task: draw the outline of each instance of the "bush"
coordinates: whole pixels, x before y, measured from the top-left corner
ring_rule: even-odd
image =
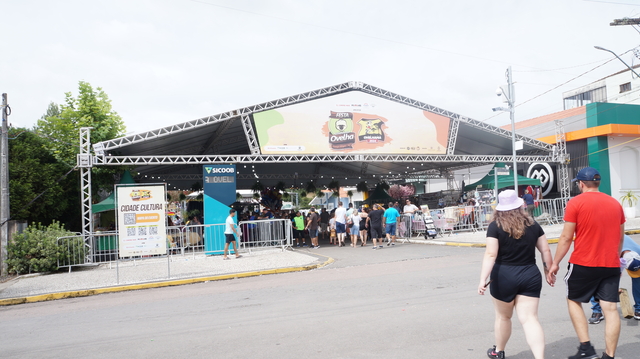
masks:
[[[66,230],[59,223],[55,221],[47,227],[40,224],[29,226],[24,232],[14,235],[12,240],[8,243],[7,250],[7,264],[9,273],[20,274],[38,272],[45,272],[57,270],[59,257],[66,255],[58,245],[57,238],[75,234]]]

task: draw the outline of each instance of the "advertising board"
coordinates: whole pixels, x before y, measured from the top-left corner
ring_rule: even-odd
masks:
[[[340,153],[399,154],[446,154],[449,132],[450,118],[358,91],[349,92],[253,114],[259,144],[262,154],[333,154]]]
[[[166,254],[166,235],[165,216],[166,186],[162,185],[125,185],[116,187],[117,206],[116,211],[118,222],[119,256],[124,257],[139,256],[159,254]]]

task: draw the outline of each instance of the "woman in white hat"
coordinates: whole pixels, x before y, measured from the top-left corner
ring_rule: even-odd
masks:
[[[540,251],[545,270],[552,265],[552,257],[544,231],[523,208],[524,202],[514,190],[505,190],[498,195],[499,202],[495,209],[493,220],[488,227],[486,248],[481,271],[478,293],[483,295],[488,285],[493,296],[496,315],[495,324],[495,335],[496,345],[487,352],[489,358],[505,358],[504,350],[511,333],[511,320],[514,308],[523,327],[526,339],[536,359],[544,359],[544,332],[538,320],[538,308],[542,282],[542,277],[535,260],[535,250]]]

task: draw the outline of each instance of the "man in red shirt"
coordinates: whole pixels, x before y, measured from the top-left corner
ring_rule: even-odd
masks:
[[[570,248],[575,233],[574,250],[569,260],[568,271],[565,277],[567,288],[567,300],[569,313],[580,344],[577,354],[568,359],[594,359],[599,358],[590,342],[587,320],[581,303],[587,303],[592,295],[601,305],[606,322],[605,331],[606,350],[601,358],[606,359],[614,357],[620,332],[620,319],[617,309],[619,283],[620,279],[620,263],[619,259],[623,241],[625,217],[621,205],[609,195],[599,192],[601,176],[595,168],[587,167],[580,170],[572,182],[576,182],[581,194],[568,201],[565,211],[564,226],[557,247],[553,263],[548,273],[548,280],[554,279],[559,269],[559,265]]]

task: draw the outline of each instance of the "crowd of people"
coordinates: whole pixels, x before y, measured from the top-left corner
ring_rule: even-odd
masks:
[[[351,202],[346,209],[343,203],[339,202],[337,208],[329,211],[325,208],[320,208],[319,214],[313,206],[305,217],[301,211],[294,212],[291,216],[293,227],[294,247],[307,247],[307,238],[311,243],[311,248],[319,248],[318,238],[329,239],[329,245],[346,246],[347,242],[352,247],[366,247],[370,239],[374,249],[382,249],[385,239],[388,247],[396,244],[399,218],[403,215],[412,215],[419,210],[410,200],[406,200],[407,205],[400,211],[398,202],[389,202],[386,207],[376,203],[371,207],[355,208]]]
[[[578,352],[568,359],[614,359],[622,323],[616,306],[619,301],[619,284],[622,270],[626,269],[631,277],[635,304],[635,319],[640,319],[640,247],[624,233],[625,217],[620,203],[610,196],[599,191],[601,175],[595,168],[587,167],[578,172],[573,180],[581,194],[569,200],[565,210],[563,229],[553,258],[543,229],[532,219],[528,193],[520,199],[515,190],[505,190],[499,194],[494,219],[488,227],[486,248],[477,291],[482,296],[488,288],[494,300],[495,314],[495,345],[486,352],[489,358],[504,359],[506,346],[511,334],[511,317],[516,310],[526,338],[535,359],[544,358],[545,346],[543,329],[538,319],[538,309],[543,277],[536,264],[535,251],[540,251],[546,282],[554,287],[560,263],[573,245],[573,249],[564,278],[567,288],[567,303],[569,315],[579,341]],[[588,323],[597,324],[603,316],[606,321],[605,332],[605,349],[600,358],[589,338]],[[591,319],[587,320],[581,303],[596,302]]]

